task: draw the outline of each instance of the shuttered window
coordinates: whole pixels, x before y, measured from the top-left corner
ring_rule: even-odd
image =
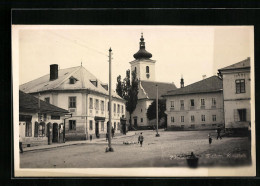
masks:
[[[38,122],[35,122],[34,133],[34,137],[38,137]]]
[[[27,137],[32,137],[32,123],[30,122],[26,122],[25,135]]]

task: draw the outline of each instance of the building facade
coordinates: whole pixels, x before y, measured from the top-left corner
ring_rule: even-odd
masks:
[[[136,59],[130,62],[131,67],[131,71],[135,71],[139,82],[138,88],[139,88],[137,105],[135,110],[132,114],[131,121],[135,128],[148,128],[152,127],[155,123],[155,121],[149,121],[146,114],[148,109],[151,104],[156,98],[156,84],[158,87],[158,95],[159,99],[163,99],[162,94],[166,93],[167,91],[176,89],[176,87],[173,83],[161,82],[157,82],[155,76],[155,65],[156,61],[151,59],[152,54],[145,50],[145,44],[143,34],[141,36],[139,46],[139,51],[132,56]],[[130,120],[130,116],[128,113],[127,117],[128,121]]]
[[[250,69],[250,57],[244,60],[224,68],[219,69],[219,73],[223,80],[223,86],[224,104],[225,122],[225,126],[226,130],[233,129],[247,129],[251,124],[251,87],[250,82],[251,84]]]
[[[187,86],[182,85],[179,89],[167,92],[164,96],[166,100],[167,128],[169,130],[193,130],[214,129],[218,127],[223,127],[224,125],[223,100],[222,81],[218,76],[213,76],[195,83],[191,84]]]
[[[23,146],[30,146],[45,145],[51,142],[63,142],[63,131],[64,127],[63,123],[64,119],[69,112],[66,110],[55,106],[40,100],[31,95],[25,93],[19,90],[19,135],[23,142]]]
[[[68,110],[72,114],[71,118],[66,119],[65,124],[66,140],[84,140],[92,138],[104,137],[107,132],[109,116],[108,103],[109,105],[109,98],[108,85],[101,82],[92,74],[83,67],[81,66],[58,70],[58,65],[50,65],[50,74],[24,84],[20,86],[20,89],[35,96],[40,95],[40,99],[60,107]],[[120,133],[124,130],[125,126],[122,126],[121,120],[125,118],[125,101],[114,92],[112,94],[112,126],[116,134]]]

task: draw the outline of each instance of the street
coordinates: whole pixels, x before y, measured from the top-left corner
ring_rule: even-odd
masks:
[[[199,167],[220,166],[236,166],[247,165],[251,163],[250,150],[250,144],[247,137],[223,137],[222,140],[216,140],[216,131],[160,131],[160,137],[155,137],[156,131],[143,131],[144,141],[142,148],[137,142],[138,136],[141,131],[136,131],[136,135],[116,139],[112,139],[112,146],[115,152],[105,152],[106,147],[105,140],[95,143],[82,144],[56,148],[45,150],[40,150],[25,152],[20,155],[21,168],[106,168],[113,167],[117,168],[140,167],[172,167],[187,166],[186,157],[188,155],[192,152],[199,158]],[[208,135],[210,132],[213,138],[212,144],[209,144],[208,139]],[[123,144],[124,141],[132,142],[136,142],[136,144]]]

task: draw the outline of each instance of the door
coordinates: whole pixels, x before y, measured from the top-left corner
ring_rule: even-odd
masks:
[[[99,138],[99,122],[97,120],[95,123],[95,133],[97,138]]]
[[[52,142],[58,142],[58,136],[59,128],[57,123],[53,123],[53,137]]]
[[[137,118],[134,118],[134,126],[137,127]]]

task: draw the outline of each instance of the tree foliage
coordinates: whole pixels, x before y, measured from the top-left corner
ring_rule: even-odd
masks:
[[[165,111],[166,109],[166,100],[159,99],[158,102],[158,119],[160,122],[160,119],[166,117]],[[156,101],[155,99],[149,107],[146,114],[147,114],[147,118],[150,120],[156,119]]]
[[[126,110],[129,112],[130,116],[130,126],[132,126],[131,120],[131,116],[135,109],[137,104],[138,98],[138,79],[137,79],[135,71],[132,71],[132,75],[131,73],[132,78],[130,80],[130,70],[127,70],[126,72],[126,76],[123,81],[122,83],[121,78],[121,76],[118,76],[117,79],[117,86],[116,91],[119,96],[126,100]]]

